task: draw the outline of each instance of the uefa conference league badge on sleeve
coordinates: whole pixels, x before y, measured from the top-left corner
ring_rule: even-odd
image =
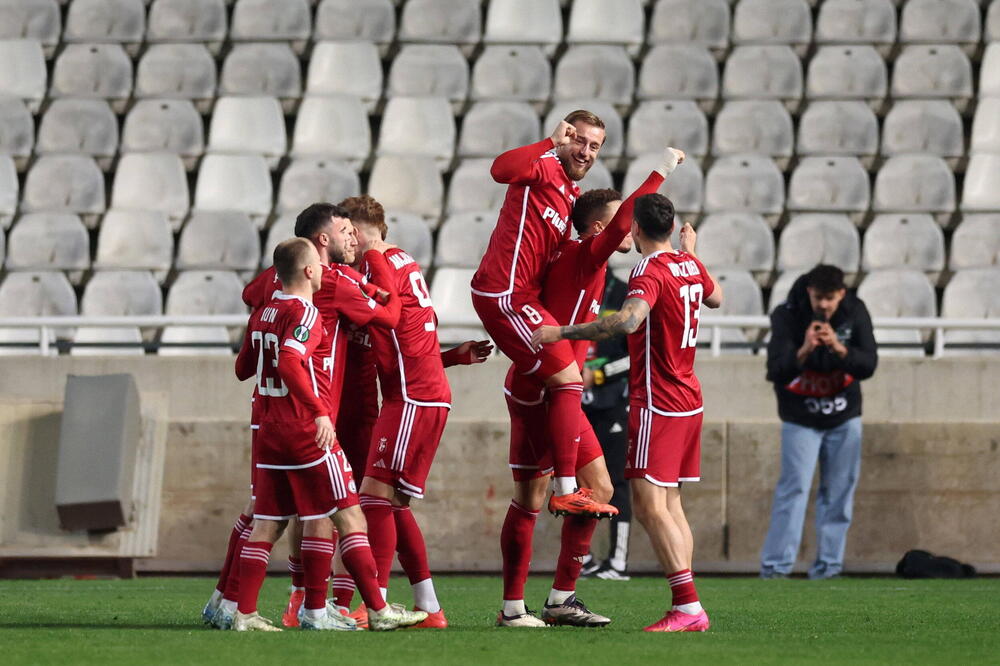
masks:
[[[295,328],[293,332],[293,336],[298,342],[304,343],[308,340],[310,336],[310,332],[308,328],[304,326],[300,325]]]

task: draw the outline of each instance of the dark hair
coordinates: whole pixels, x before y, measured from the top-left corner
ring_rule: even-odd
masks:
[[[821,294],[829,294],[846,288],[843,270],[831,265],[819,264],[809,271],[806,275],[806,287],[813,289]]]
[[[670,237],[674,226],[674,207],[671,201],[664,195],[657,193],[653,193],[636,198],[633,214],[634,219],[645,236],[654,241],[663,241]]]
[[[340,206],[327,203],[314,203],[299,213],[296,219],[294,232],[296,237],[311,239],[333,218],[342,218],[351,219],[348,211]]]
[[[378,229],[383,240],[387,237],[388,228],[385,219],[383,206],[374,198],[365,194],[344,199],[338,205],[344,208],[352,221],[370,224]]]
[[[619,191],[612,189],[594,189],[586,192],[579,197],[575,203],[571,215],[571,220],[576,231],[580,234],[585,233],[591,223],[600,218],[609,203],[623,199]]]
[[[302,269],[305,267],[310,250],[315,251],[311,242],[303,238],[298,237],[283,241],[276,246],[273,255],[273,263],[279,280],[284,284],[292,284],[298,280]]]

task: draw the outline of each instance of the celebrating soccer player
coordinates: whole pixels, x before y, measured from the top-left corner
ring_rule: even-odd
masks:
[[[672,590],[672,609],[645,631],[706,631],[710,622],[699,600],[692,576],[693,538],[681,504],[681,484],[700,480],[700,437],[703,407],[700,385],[693,369],[701,305],[715,308],[722,304],[722,289],[694,254],[696,235],[687,223],[680,233],[680,251],[672,249],[670,238],[674,223],[673,204],[663,195],[651,194],[636,199],[632,227],[633,239],[643,258],[630,275],[627,299],[618,313],[588,324],[540,327],[532,336],[533,344],[548,344],[566,340],[598,340],[627,333],[630,356],[630,404],[629,447],[626,472],[632,487],[634,513],[646,530]]]

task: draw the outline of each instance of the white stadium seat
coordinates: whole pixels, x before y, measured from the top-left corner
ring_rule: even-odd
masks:
[[[879,128],[878,121],[874,113],[866,103],[859,101],[838,101],[828,100],[810,103],[800,117],[798,128],[797,155],[804,156],[845,155],[858,157],[869,162],[877,154],[879,146]]]
[[[614,106],[603,100],[589,99],[577,99],[556,102],[545,117],[542,128],[543,132],[547,134],[553,131],[564,118],[571,112],[578,109],[586,109],[596,114],[605,124],[606,137],[605,142],[600,150],[599,157],[603,160],[614,163],[621,157],[624,146],[624,124],[621,116]]]
[[[314,39],[318,42],[326,40],[334,41],[361,40],[386,50],[394,38],[396,31],[396,11],[391,0],[321,0],[317,8],[314,35]]]
[[[112,207],[124,210],[151,210],[166,213],[176,227],[188,212],[190,205],[188,182],[183,163],[178,155],[164,152],[154,153],[133,153],[122,155],[116,171],[112,193]]]
[[[929,214],[883,214],[876,216],[865,232],[862,259],[862,271],[896,268],[909,268],[936,275],[945,267],[945,241],[941,228]]]
[[[658,0],[653,9],[648,34],[648,44],[675,43],[692,44],[722,51],[728,46],[730,30],[730,8],[727,0]]]
[[[636,55],[642,45],[645,31],[644,24],[645,14],[640,0],[618,0],[611,5],[603,0],[574,0],[570,14],[566,38],[567,44],[613,44],[627,47],[632,55]]]
[[[264,248],[260,261],[260,268],[265,269],[273,265],[273,254],[276,247],[280,242],[294,237],[297,212],[280,216],[277,220],[272,223],[268,230],[267,236]]]
[[[261,225],[272,209],[272,182],[267,164],[261,155],[206,155],[203,159],[199,170],[195,193],[194,208],[200,210],[239,210],[247,213]]]
[[[199,356],[232,355],[229,346],[231,342],[230,335],[224,327],[194,327],[168,326],[163,329],[160,339],[161,346],[157,349],[157,354],[161,356]]]
[[[643,59],[638,80],[637,99],[642,100],[650,99],[693,100],[709,105],[717,99],[719,92],[719,81],[718,64],[706,48],[698,45],[676,44],[661,44],[652,48]]]
[[[263,156],[272,170],[276,168],[280,159],[287,150],[287,135],[282,107],[275,97],[254,96],[250,97],[220,97],[216,103],[209,131],[208,152],[220,154],[258,154]]]
[[[58,271],[9,272],[0,287],[0,317],[63,316],[77,315],[77,300],[75,292],[64,274]]]
[[[146,28],[145,21],[145,8],[142,0],[74,0],[70,6],[62,39],[66,43],[106,43],[127,44],[133,54],[143,40]]]
[[[155,272],[161,281],[171,267],[174,253],[174,243],[172,227],[165,213],[155,211],[110,209],[104,217],[98,237],[94,267],[98,270],[134,270]]]
[[[709,143],[709,127],[706,115],[694,101],[686,100],[648,100],[640,103],[630,117],[625,149],[627,157],[631,157],[672,146],[684,150],[686,155],[700,159],[707,155]]]
[[[747,155],[729,155],[718,158],[709,169],[705,179],[705,212],[741,211],[757,213],[767,217],[778,216],[784,208],[785,196],[784,179],[776,164],[767,156]]]
[[[701,212],[704,202],[705,178],[698,160],[689,156],[662,184],[657,192],[668,197],[672,202],[677,213],[684,214],[696,214]],[[639,187],[662,160],[662,151],[638,156],[630,162],[626,173],[622,190],[624,196],[628,196]]]
[[[22,38],[38,40],[46,51],[46,55],[50,57],[59,42],[61,30],[61,15],[59,6],[55,0],[6,0],[0,3],[0,39],[15,39]]]
[[[174,42],[196,42],[209,44],[214,50],[218,50],[226,36],[228,27],[226,7],[223,0],[153,0],[149,10],[146,40],[151,43]]]
[[[487,210],[499,210],[506,195],[507,185],[495,181],[489,173],[493,159],[467,159],[462,162],[453,174],[449,191],[446,211],[447,215]]]
[[[874,106],[880,105],[888,90],[888,72],[884,61],[874,47],[867,45],[847,45],[845,46],[824,46],[819,48],[809,64],[806,89],[807,97],[814,100],[831,99],[849,99],[864,100]]]
[[[735,46],[751,44],[806,46],[812,41],[812,16],[810,8],[805,0],[741,0],[735,7],[732,25],[732,40]]]
[[[435,43],[456,44],[462,46],[479,44],[482,34],[482,19],[481,4],[479,0],[409,0],[403,7],[398,38],[402,43]]]
[[[457,150],[460,157],[495,157],[506,150],[536,142],[541,139],[542,133],[539,117],[532,107],[524,102],[483,101],[474,103],[464,116]]]
[[[10,226],[11,218],[18,209],[19,193],[19,182],[16,168],[13,159],[7,155],[0,154],[0,229],[5,229]]]
[[[995,0],[991,0],[986,16],[984,31],[984,41],[988,43],[993,42],[1000,41],[1000,4]]]
[[[312,13],[307,0],[236,0],[233,9],[229,37],[232,42],[247,41],[284,41],[291,42],[296,50],[301,51],[312,32]]]
[[[204,152],[204,130],[202,118],[190,100],[148,99],[137,101],[126,116],[121,141],[121,151],[126,152],[171,152],[180,155],[183,159],[192,161]]]
[[[793,124],[790,114],[780,102],[775,100],[734,100],[726,103],[717,114],[714,126],[712,154],[719,155],[750,153],[765,155],[778,160],[786,160],[792,156],[794,140]]]
[[[635,87],[635,72],[632,61],[621,46],[595,45],[570,46],[561,58],[556,68],[553,95],[554,100],[578,98],[590,98],[601,99],[620,106],[627,107],[631,105]]]
[[[377,158],[374,163],[369,180],[368,193],[382,203],[385,208],[391,210],[418,214],[432,227],[437,226],[441,213],[444,186],[440,172],[436,169],[428,169],[426,159],[414,157],[387,156]]]
[[[201,269],[206,270],[220,270],[252,271],[257,267],[261,251],[259,234],[248,216],[244,213],[232,211],[222,212],[195,211],[185,225],[178,240],[175,268],[180,271]]]
[[[562,16],[558,0],[491,0],[487,12],[483,42],[487,44],[529,44],[541,46],[551,53],[562,40],[563,32]]]
[[[285,101],[287,107],[292,107],[302,95],[302,75],[298,57],[286,43],[244,43],[235,45],[226,57],[221,71],[219,95],[262,95],[280,98]]]
[[[90,268],[90,242],[87,230],[77,216],[69,213],[33,213],[22,216],[10,230],[5,268],[10,271],[54,270],[76,272],[81,272]],[[80,275],[70,277],[71,282],[78,282]]]
[[[947,215],[956,210],[956,189],[954,177],[949,167],[939,156],[920,154],[891,156],[882,166],[876,177],[872,205],[872,210],[876,212],[922,212]]]
[[[877,47],[888,48],[895,42],[897,29],[897,17],[896,10],[891,0],[827,0],[820,5],[814,39],[818,45],[835,44],[869,44]]]
[[[454,104],[461,104],[467,98],[469,86],[469,66],[461,51],[455,45],[421,44],[409,44],[403,46],[394,59],[389,71],[386,95],[390,98],[397,96],[431,96],[444,97]]]
[[[167,295],[165,314],[172,315],[194,315],[243,314],[248,311],[242,299],[243,284],[235,272],[220,270],[194,270],[179,273],[171,286]]]
[[[0,97],[0,154],[9,155],[17,161],[19,167],[23,168],[31,154],[34,146],[35,124],[31,113],[21,100],[13,97]]]
[[[776,267],[778,271],[808,271],[818,264],[830,264],[840,268],[849,275],[857,273],[860,262],[860,240],[857,228],[846,215],[817,213],[793,215],[779,237]]]
[[[311,204],[319,201],[338,202],[348,197],[360,195],[361,189],[357,172],[347,165],[334,159],[315,157],[304,157],[293,160],[285,170],[282,176],[275,211],[278,215],[289,214],[296,214]]]
[[[722,306],[713,312],[722,315],[760,315],[764,313],[762,292],[758,283],[748,271],[736,269],[722,269],[711,273],[718,282],[724,295]],[[757,329],[721,329],[720,334],[722,344],[744,344],[757,335]],[[710,344],[712,333],[708,327],[702,325],[699,330],[699,343],[704,346]],[[733,351],[748,353],[748,349],[744,347]]]
[[[371,132],[365,107],[360,98],[348,95],[332,96],[308,96],[302,101],[296,117],[291,155],[295,157],[311,156],[333,158],[344,162],[356,170],[361,169],[371,152]]]
[[[388,228],[386,242],[401,247],[425,270],[431,268],[434,250],[434,242],[429,228],[419,216],[405,213],[388,213],[385,220]]]
[[[103,213],[106,205],[104,177],[93,158],[82,155],[46,155],[38,158],[28,172],[20,207],[23,212],[66,212],[89,216]]]
[[[380,156],[418,156],[434,165],[443,172],[449,167],[455,151],[456,131],[454,119],[448,100],[442,97],[394,97],[388,100],[383,114],[380,134],[376,154]]]
[[[1000,98],[987,98],[981,100],[977,106],[972,126],[970,151],[974,153],[1000,153]]]
[[[442,225],[438,233],[438,240],[436,250],[435,266],[439,269],[443,267],[476,269],[485,253],[497,221],[497,211],[484,211],[470,212],[449,216]]]
[[[768,304],[768,312],[773,312],[775,308],[784,303],[787,299],[788,294],[795,282],[805,271],[795,270],[782,272],[775,281],[771,289]]]
[[[830,156],[828,157],[805,157],[801,159],[792,174],[789,182],[787,207],[789,211],[840,212],[861,216],[868,209],[871,199],[871,187],[868,174],[857,158],[845,156]]]
[[[1000,318],[1000,269],[993,268],[963,270],[956,273],[945,288],[942,301],[941,316],[948,318]],[[949,344],[989,343],[995,345],[1000,344],[1000,332],[993,330],[947,330],[945,334],[946,349]],[[954,350],[958,353],[968,353],[969,350]],[[986,353],[997,354],[994,349]]]
[[[537,46],[486,46],[474,66],[472,72],[471,96],[473,100],[519,101],[541,104],[549,100],[552,84],[552,68],[550,62]]]
[[[789,46],[769,45],[767,46],[736,46],[725,61],[722,86],[722,96],[728,99],[778,99],[790,105],[796,105],[802,97],[803,89],[803,76],[801,62],[793,50]]]
[[[858,287],[857,295],[867,305],[872,318],[923,317],[933,317],[937,316],[936,297],[933,286],[925,274],[917,270],[899,269],[887,269],[870,272]],[[923,355],[922,346],[924,339],[919,329],[882,329],[875,327],[874,334],[881,355]],[[907,348],[892,348],[884,345],[907,344]]]
[[[614,178],[610,171],[604,163],[599,160],[588,170],[587,174],[577,183],[583,193],[592,189],[614,189]]]
[[[1000,171],[1000,155],[983,153],[971,155],[964,177],[961,209],[966,212],[1000,212],[1000,190],[997,186],[997,175]]]
[[[972,68],[968,57],[956,45],[906,45],[895,61],[891,85],[891,95],[897,99],[940,98],[952,99],[963,106],[973,94]]]
[[[949,267],[953,272],[964,269],[1000,266],[1000,213],[994,214],[967,214],[951,236]]]
[[[981,9],[977,0],[910,0],[903,6],[900,20],[899,41],[904,44],[957,44],[973,46],[979,43],[981,31]]]
[[[58,99],[53,101],[46,111],[41,121],[35,148],[36,154],[49,154],[56,153],[89,155],[97,159],[105,171],[110,165],[111,159],[117,152],[119,139],[117,118],[106,101],[90,99]]]
[[[895,103],[885,117],[882,134],[882,155],[889,156],[907,153],[927,153],[946,158],[960,158],[964,153],[964,131],[961,117],[957,109],[946,100],[903,100]]]
[[[365,105],[366,110],[371,113],[382,96],[383,72],[379,52],[375,45],[369,42],[320,42],[315,45],[310,60],[307,82],[307,92],[311,95],[351,95],[359,97]]]
[[[34,39],[0,39],[0,95],[13,97],[23,100],[32,112],[37,112],[39,105],[45,96],[47,80],[47,70],[41,42]]]
[[[67,97],[108,99],[117,111],[122,111],[132,94],[133,78],[133,68],[131,60],[120,44],[69,44],[63,50],[56,60],[53,72],[50,96],[54,98]]]
[[[431,298],[435,305],[435,311],[438,317],[438,335],[442,344],[455,344],[471,338],[484,339],[481,322],[472,305],[470,286],[472,276],[476,270],[471,268],[441,268],[435,271],[431,291]]]
[[[699,223],[697,230],[697,250],[700,260],[712,270],[719,268],[734,268],[751,271],[759,282],[766,283],[769,279],[774,266],[775,248],[772,230],[760,216],[752,213],[730,212],[710,214]]]
[[[143,55],[138,64],[135,91],[136,98],[161,98],[194,100],[204,112],[209,108],[216,95],[217,76],[215,62],[207,47],[202,44],[157,44],[149,47]]]
[[[75,332],[73,339],[73,345],[69,353],[74,356],[120,356],[143,355],[142,338],[140,330],[135,327],[79,327]]]
[[[81,314],[89,316],[141,316],[162,314],[163,303],[161,289],[149,271],[122,271],[108,270],[95,272],[86,285],[81,301]]]

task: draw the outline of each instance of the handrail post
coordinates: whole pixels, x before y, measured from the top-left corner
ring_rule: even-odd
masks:
[[[944,334],[944,328],[935,328],[934,353],[933,358],[941,358],[943,355],[945,345]]]
[[[47,356],[49,351],[48,327],[43,325],[44,326],[40,326],[40,338],[39,342],[40,352],[43,356]]]
[[[711,349],[713,358],[721,355],[721,327],[713,324],[712,329]]]

